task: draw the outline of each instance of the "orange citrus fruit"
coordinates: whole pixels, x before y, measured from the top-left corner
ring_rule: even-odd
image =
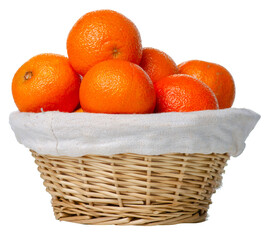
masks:
[[[108,60],[97,64],[89,70],[83,79],[80,89],[80,103],[83,111],[98,113],[116,113],[120,114],[124,113],[128,114],[139,113],[150,113],[154,111],[156,99],[155,92],[152,81],[146,73],[138,65],[122,60]]]
[[[154,83],[164,77],[178,73],[178,69],[176,64],[170,56],[164,52],[157,49],[151,48],[143,48],[143,52],[142,57],[140,64],[140,65],[146,72],[150,77],[153,82]]]
[[[79,76],[72,68],[67,58],[63,56],[55,54],[41,54],[32,58],[20,67],[15,74],[12,83],[12,92],[15,103],[21,112],[61,111],[66,112],[72,112],[77,106],[79,102],[79,89],[81,80]]]
[[[154,85],[156,92],[157,100],[155,112],[186,112],[204,110],[211,110],[218,109],[218,103],[216,98],[212,90],[205,84],[199,80],[187,75],[179,74],[168,76],[158,81]]]
[[[130,20],[120,13],[110,10],[100,10],[96,11],[90,12],[81,17],[75,24],[68,35],[67,42],[67,51],[71,64],[76,71],[82,75],[85,75],[90,68],[99,62],[110,59],[119,59],[128,61],[139,64],[142,54],[142,47],[140,34],[136,26]]]
[[[227,69],[220,65],[213,63],[203,61],[195,60],[191,60],[178,65],[179,73],[182,74],[186,74],[194,77],[202,81],[210,87],[215,94],[217,98],[219,105],[219,109],[230,108],[234,102],[235,94],[235,86],[234,81],[232,76]]]
[[[74,111],[75,112],[84,112],[82,108],[80,108]]]

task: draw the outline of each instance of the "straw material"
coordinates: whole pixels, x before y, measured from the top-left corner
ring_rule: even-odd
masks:
[[[229,157],[227,154],[182,154],[178,153],[159,155],[120,154],[109,156],[88,155],[81,157],[65,157],[42,155],[32,151],[47,190],[52,195],[52,206],[57,220],[86,224],[147,225],[162,225],[184,223],[192,223],[204,221],[207,216],[207,211],[211,202],[211,196],[221,184],[223,170]]]

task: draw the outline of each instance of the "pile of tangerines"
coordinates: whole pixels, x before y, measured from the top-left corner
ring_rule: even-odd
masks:
[[[139,32],[134,23],[121,14],[110,10],[100,10],[87,13],[78,20],[70,31],[67,40],[67,48],[68,58],[57,54],[41,54],[32,58],[20,67],[13,78],[12,87],[12,94],[19,111],[24,112],[58,111],[67,112],[82,112],[124,114],[163,112],[182,112],[228,108],[232,106],[235,94],[235,86],[231,74],[223,67],[217,64],[197,60],[187,61],[177,66],[173,59],[165,53],[157,49],[151,48],[142,48],[141,38]]]

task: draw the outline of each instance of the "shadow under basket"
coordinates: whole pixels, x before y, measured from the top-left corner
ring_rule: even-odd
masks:
[[[52,204],[56,219],[66,221],[84,224],[114,225],[167,225],[183,223],[196,223],[206,220],[208,207],[211,203],[211,196],[221,184],[222,176],[226,163],[229,158],[229,154],[184,154],[178,153],[158,155],[120,154],[110,156],[88,155],[81,157],[68,157],[44,155],[31,151],[43,179],[46,190],[52,195]]]

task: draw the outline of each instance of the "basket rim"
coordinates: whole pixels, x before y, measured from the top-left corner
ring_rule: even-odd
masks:
[[[18,142],[35,151],[44,154],[75,156],[82,156],[87,154],[108,155],[130,152],[139,154],[150,155],[156,155],[175,152],[190,153],[201,153],[206,154],[213,153],[228,153],[232,156],[237,156],[241,154],[245,147],[245,141],[249,134],[255,126],[261,116],[256,113],[247,109],[230,108],[230,109],[198,111],[197,112],[179,113],[174,112],[168,113],[144,114],[107,114],[85,113],[72,113],[54,112],[30,113],[14,112],[10,114],[10,123],[11,127],[14,132]]]

